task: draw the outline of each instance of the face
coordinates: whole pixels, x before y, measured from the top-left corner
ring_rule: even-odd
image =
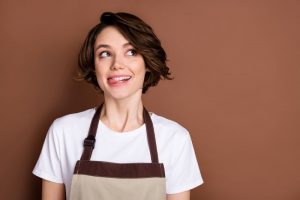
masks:
[[[143,57],[139,54],[129,42],[115,27],[105,27],[97,37],[94,45],[95,69],[98,83],[100,87],[103,91],[105,97],[109,98],[118,99],[122,99],[129,98],[135,96],[141,96],[146,69]]]

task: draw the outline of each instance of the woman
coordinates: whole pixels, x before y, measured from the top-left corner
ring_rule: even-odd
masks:
[[[107,13],[102,14],[100,21],[89,33],[80,52],[79,57],[80,77],[92,84],[102,92],[104,97],[104,103],[96,109],[91,109],[78,113],[68,115],[55,120],[49,130],[39,159],[33,171],[35,175],[43,179],[42,194],[42,199],[46,200],[73,199],[93,200],[97,199],[120,200],[124,199],[137,200],[147,199],[152,200],[164,199],[173,200],[190,200],[190,190],[203,182],[200,173],[191,140],[187,130],[175,122],[152,113],[147,112],[143,105],[141,97],[147,91],[149,87],[157,85],[160,79],[171,79],[169,69],[166,64],[166,55],[159,40],[148,25],[136,16],[126,13]]]

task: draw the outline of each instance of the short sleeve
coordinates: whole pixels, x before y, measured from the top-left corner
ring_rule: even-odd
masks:
[[[189,133],[186,131],[184,135],[181,135],[180,139],[176,143],[174,149],[174,153],[172,157],[172,160],[170,168],[166,178],[167,186],[166,188],[167,194],[172,194],[186,191],[194,188],[202,184],[203,182],[198,164],[193,146]]]
[[[59,183],[63,183],[62,172],[60,160],[60,154],[59,141],[57,137],[57,128],[55,125],[55,120],[49,129],[43,145],[41,153],[37,162],[33,170],[33,174],[41,178],[52,182]]]

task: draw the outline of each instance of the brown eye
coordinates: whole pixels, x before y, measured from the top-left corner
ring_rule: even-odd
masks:
[[[103,51],[99,54],[100,58],[103,58],[111,56],[109,55],[111,54],[107,51]]]
[[[128,51],[127,50],[127,55],[132,56],[138,55],[137,54],[136,50],[132,49]]]

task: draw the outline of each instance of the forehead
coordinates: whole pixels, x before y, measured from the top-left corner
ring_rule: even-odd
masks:
[[[117,28],[112,26],[107,26],[109,27],[106,27],[100,32],[96,38],[95,45],[96,46],[103,44],[105,45],[114,46],[123,45],[127,43],[128,43],[128,41],[121,33]]]

